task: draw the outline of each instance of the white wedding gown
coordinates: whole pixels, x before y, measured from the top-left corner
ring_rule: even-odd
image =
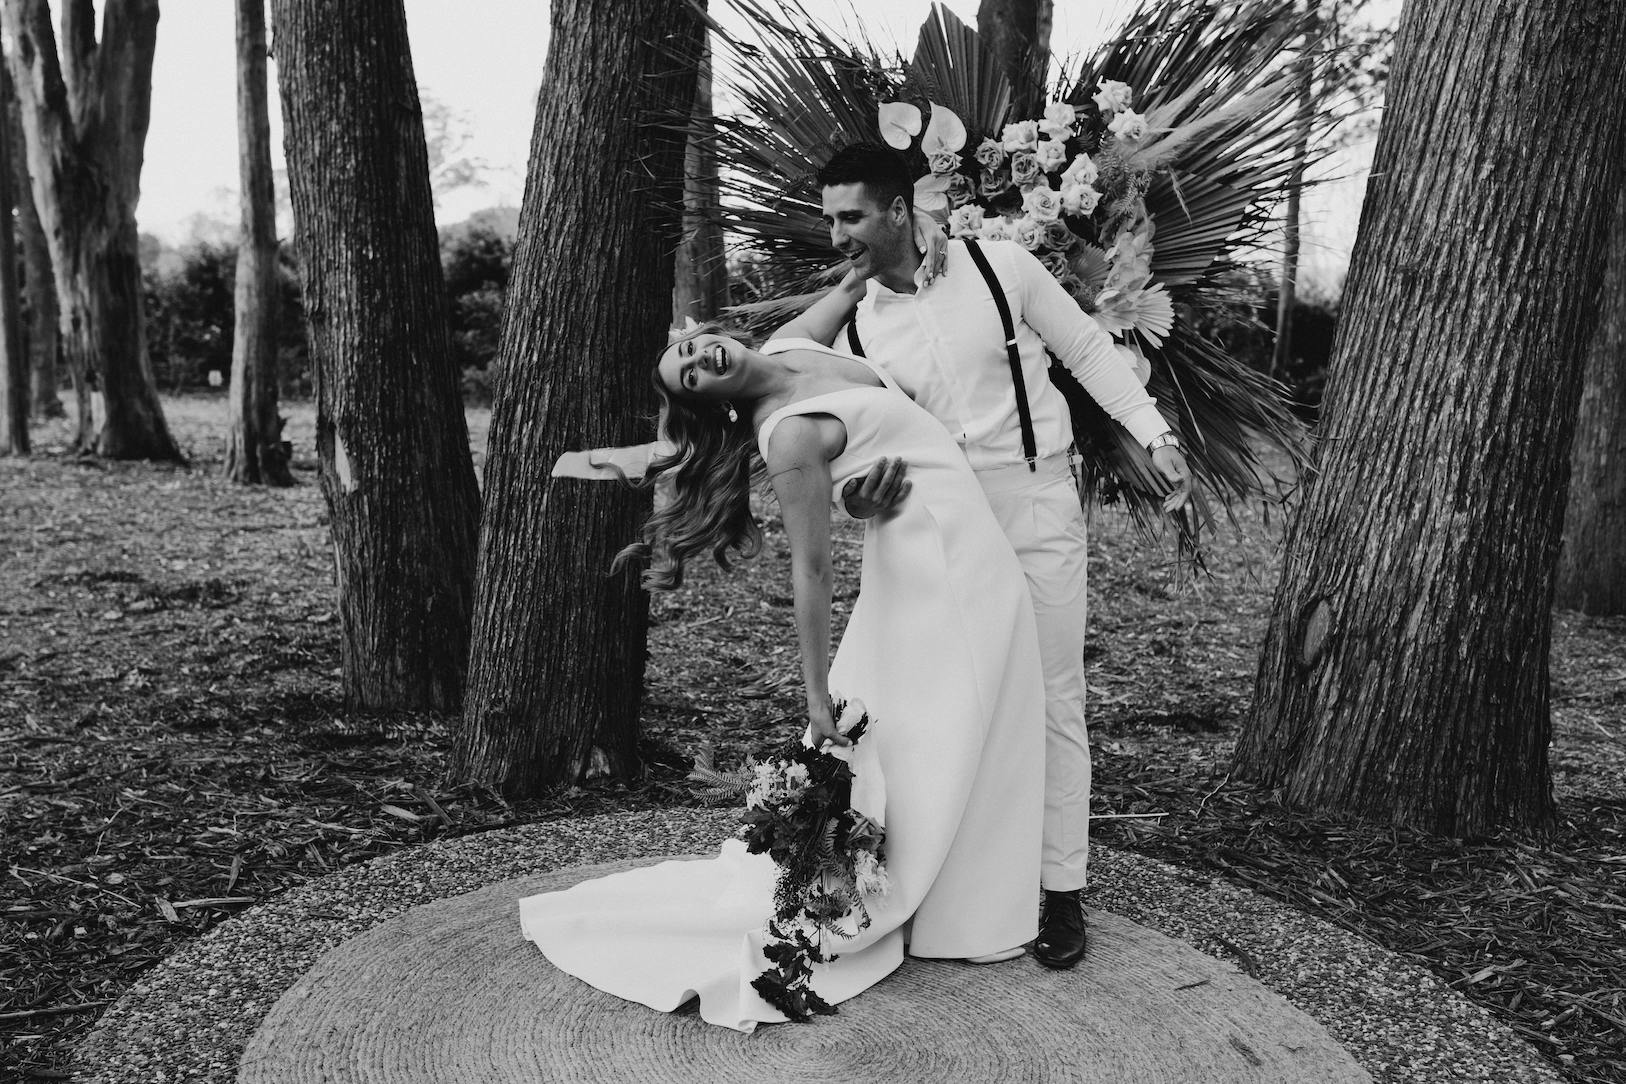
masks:
[[[873,923],[856,938],[833,946],[839,959],[816,967],[812,986],[832,1005],[856,995],[898,967],[905,953],[919,957],[966,959],[1028,943],[1036,934],[1044,778],[1044,696],[1034,619],[1023,572],[960,450],[941,425],[877,370],[887,387],[857,387],[812,397],[774,412],[761,427],[758,444],[764,449],[777,422],[794,414],[827,414],[845,424],[847,444],[832,466],[836,489],[883,457],[904,457],[913,489],[894,518],[866,523],[860,590],[830,673],[832,693],[864,702],[874,723],[853,754],[856,808],[884,777],[885,857],[892,888],[885,898],[867,900]],[[785,1018],[757,995],[750,982],[768,966],[760,951],[776,875],[774,863],[734,840],[713,860],[669,861],[520,900],[523,933],[560,969],[621,998],[669,1012],[698,996],[703,1020],[743,1031]],[[770,341],[763,350],[827,349],[806,339]]]

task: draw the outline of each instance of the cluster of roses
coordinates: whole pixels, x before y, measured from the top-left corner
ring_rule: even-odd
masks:
[[[920,146],[931,171],[916,183],[916,205],[929,212],[945,213],[950,236],[988,241],[1012,240],[1035,254],[1078,302],[1116,337],[1133,327],[1156,346],[1168,331],[1173,316],[1161,287],[1150,284],[1151,224],[1139,199],[1148,179],[1128,163],[1129,156],[1150,133],[1147,118],[1133,109],[1133,89],[1125,83],[1106,79],[1093,97],[1098,111],[1091,116],[1062,101],[1046,106],[1042,118],[1005,124],[998,138],[984,138],[972,153],[973,169],[967,170],[965,126],[947,108],[934,103]],[[894,147],[907,148],[921,131],[920,111],[907,103],[888,103],[880,108],[882,136]]]

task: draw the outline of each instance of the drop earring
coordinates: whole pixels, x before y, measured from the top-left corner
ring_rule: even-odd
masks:
[[[730,424],[734,424],[738,422],[738,414],[731,402],[725,402],[724,406],[726,415]]]

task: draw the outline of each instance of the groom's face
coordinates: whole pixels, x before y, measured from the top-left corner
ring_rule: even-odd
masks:
[[[832,246],[851,261],[855,270],[866,279],[907,261],[912,245],[908,213],[902,198],[896,198],[888,205],[880,205],[862,182],[823,187],[822,218],[829,230]]]

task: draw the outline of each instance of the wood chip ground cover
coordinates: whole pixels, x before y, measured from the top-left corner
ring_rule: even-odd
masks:
[[[770,512],[764,555],[730,573],[699,569],[685,590],[654,600],[643,743],[648,775],[632,785],[596,780],[518,805],[440,779],[455,720],[417,714],[357,715],[343,711],[325,512],[315,482],[310,407],[289,408],[298,488],[280,491],[237,488],[218,480],[223,400],[201,396],[165,400],[171,423],[193,461],[191,469],[75,461],[58,455],[0,464],[0,1080],[66,1078],[72,1049],[105,1006],[165,956],[240,909],[328,871],[427,839],[554,817],[696,802],[684,775],[697,755],[727,768],[769,748],[799,725],[801,709],[784,541]],[[1626,1081],[1626,622],[1559,613],[1553,637],[1554,775],[1563,823],[1553,837],[1464,843],[1291,811],[1226,775],[1276,577],[1278,522],[1247,512],[1209,546],[1210,580],[1191,583],[1108,512],[1097,514],[1092,542],[1089,674],[1099,840],[1230,878],[1357,931],[1417,961],[1509,1022],[1576,1081]],[[838,627],[854,595],[861,534],[850,524],[837,529]],[[486,414],[470,411],[474,448],[482,448]],[[37,446],[62,442],[66,427],[37,430]]]

